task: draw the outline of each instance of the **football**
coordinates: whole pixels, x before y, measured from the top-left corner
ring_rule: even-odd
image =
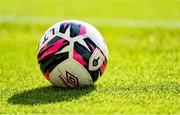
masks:
[[[39,66],[42,72],[48,81],[50,81],[53,85],[61,87],[81,87],[93,84],[104,72],[106,68],[108,60],[108,51],[107,46],[102,36],[98,30],[93,26],[87,23],[82,21],[72,20],[66,20],[57,23],[50,27],[44,34],[41,39],[38,47],[38,51],[37,58]]]

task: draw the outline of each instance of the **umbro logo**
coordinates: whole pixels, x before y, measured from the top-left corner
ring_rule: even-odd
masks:
[[[68,87],[73,86],[79,86],[79,83],[78,78],[73,75],[67,71],[66,72],[66,76],[65,77],[61,76],[59,76],[60,79],[63,83],[65,85]]]
[[[66,72],[67,85],[68,84],[75,86],[79,86],[78,78],[73,75],[67,71]]]

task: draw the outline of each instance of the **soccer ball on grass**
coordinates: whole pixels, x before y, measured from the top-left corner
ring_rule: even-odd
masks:
[[[96,28],[89,24],[81,21],[70,20],[67,20],[57,23],[48,29],[42,37],[39,44],[38,51],[38,63],[42,72],[44,75],[53,85],[63,87],[81,87],[92,84],[94,82],[104,73],[107,64],[108,58],[108,50],[103,38],[100,33]]]

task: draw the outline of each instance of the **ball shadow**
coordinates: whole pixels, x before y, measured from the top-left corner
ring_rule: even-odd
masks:
[[[61,88],[52,86],[48,86],[34,89],[28,90],[26,90],[22,92],[15,94],[11,97],[8,99],[8,103],[15,104],[31,105],[40,104],[54,103],[58,102],[67,101],[71,101],[80,97],[84,95],[86,95],[90,93],[96,89],[96,86],[93,85],[82,88],[73,88],[75,89]]]

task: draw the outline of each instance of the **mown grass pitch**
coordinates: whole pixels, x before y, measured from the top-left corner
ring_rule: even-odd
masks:
[[[125,25],[119,24],[118,19],[146,20],[169,20],[166,22],[172,22],[172,20],[179,22],[180,18],[179,12],[180,8],[178,0],[171,1],[167,0],[141,1],[140,0],[134,1],[129,0],[127,1],[67,1],[24,1],[0,0],[0,7],[0,54],[0,113],[69,113],[73,114],[86,113],[93,113],[97,114],[102,113],[106,114],[133,113],[180,113],[180,29],[178,26],[170,28],[168,26],[158,27],[154,26],[152,27],[145,23],[146,26],[141,27],[130,25]],[[84,20],[94,25],[100,30],[106,41],[109,49],[109,60],[108,67],[104,75],[93,85],[85,88],[67,89],[52,87],[48,81],[44,78],[39,69],[36,58],[36,52],[38,43],[41,36],[49,26],[62,19],[68,19],[70,18]],[[108,23],[102,23],[105,19]]]

